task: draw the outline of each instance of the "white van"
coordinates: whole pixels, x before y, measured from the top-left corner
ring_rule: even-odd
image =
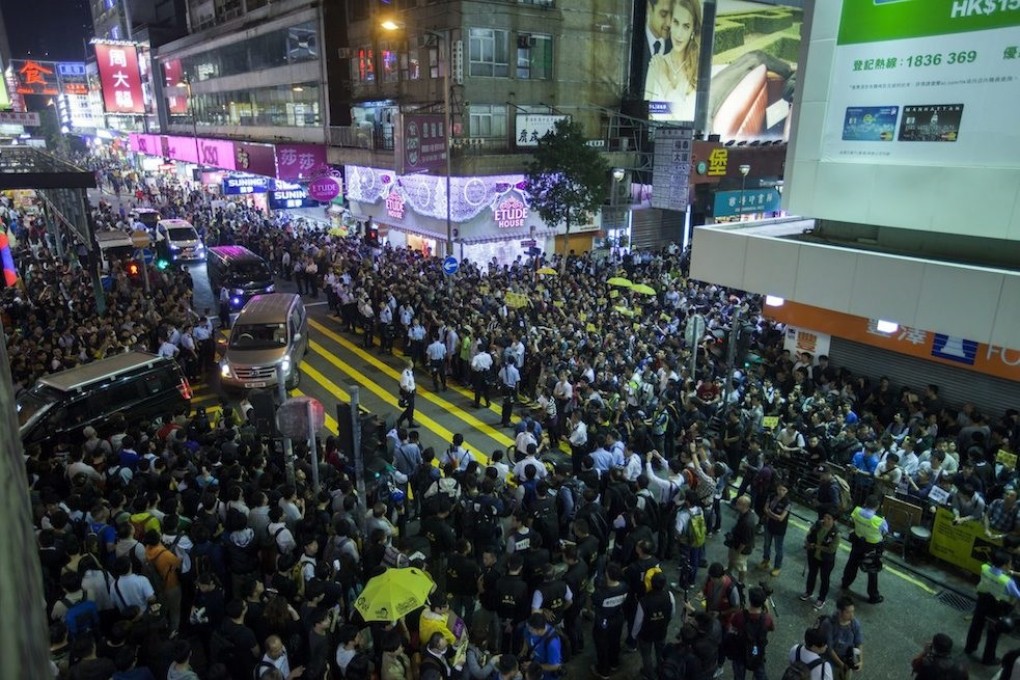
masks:
[[[188,221],[181,219],[163,219],[158,222],[156,229],[156,249],[159,256],[171,262],[192,261],[204,261],[206,257],[206,249],[193,225]]]

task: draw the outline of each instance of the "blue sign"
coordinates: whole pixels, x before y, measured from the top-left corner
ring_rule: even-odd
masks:
[[[222,187],[222,193],[225,195],[241,195],[255,193],[264,193],[269,190],[270,178],[252,175],[254,176],[229,176],[223,178]]]
[[[311,207],[317,207],[319,203],[307,197],[307,192],[299,186],[293,189],[279,189],[269,192],[269,198],[268,202],[271,209],[289,209]]]
[[[443,270],[446,275],[455,275],[459,269],[459,263],[456,257],[452,256],[447,256],[443,262]]]
[[[781,196],[775,188],[756,188],[743,191],[718,191],[715,195],[713,216],[719,218],[746,214],[776,212],[781,209]]]
[[[978,350],[978,342],[952,336],[935,333],[932,346],[931,356],[970,365],[974,365]]]

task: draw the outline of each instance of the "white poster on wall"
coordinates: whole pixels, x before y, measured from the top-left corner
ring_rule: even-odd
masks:
[[[787,326],[784,339],[784,349],[795,355],[805,352],[811,354],[814,361],[821,355],[829,355],[831,340],[830,335],[809,329]]]
[[[564,115],[530,114],[517,114],[515,121],[515,141],[517,147],[537,147],[540,139],[550,132],[554,132],[556,123],[562,120],[568,120],[570,116]]]
[[[1016,106],[1020,79],[1020,40],[1016,39],[1020,18],[1020,0],[957,1],[953,0],[844,0],[829,82],[829,95],[821,157],[825,161],[907,165],[1006,167],[1020,167],[1016,143]]]

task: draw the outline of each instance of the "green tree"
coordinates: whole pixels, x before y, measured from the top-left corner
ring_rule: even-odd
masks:
[[[555,130],[548,133],[540,140],[527,169],[527,179],[532,206],[548,225],[565,224],[564,243],[564,253],[571,226],[580,222],[586,215],[594,212],[605,202],[607,195],[608,164],[597,149],[586,144],[582,126],[578,123],[563,119],[556,123]],[[565,257],[561,266],[565,267]]]

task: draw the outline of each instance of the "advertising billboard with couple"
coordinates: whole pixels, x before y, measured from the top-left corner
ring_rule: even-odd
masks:
[[[708,132],[729,139],[786,139],[797,68],[803,10],[782,4],[754,2],[743,0],[719,0],[714,30],[711,86],[708,105]],[[668,122],[694,122],[699,62],[703,42],[703,0],[636,0],[634,42],[632,49],[631,89],[635,96],[648,102],[649,119]]]

